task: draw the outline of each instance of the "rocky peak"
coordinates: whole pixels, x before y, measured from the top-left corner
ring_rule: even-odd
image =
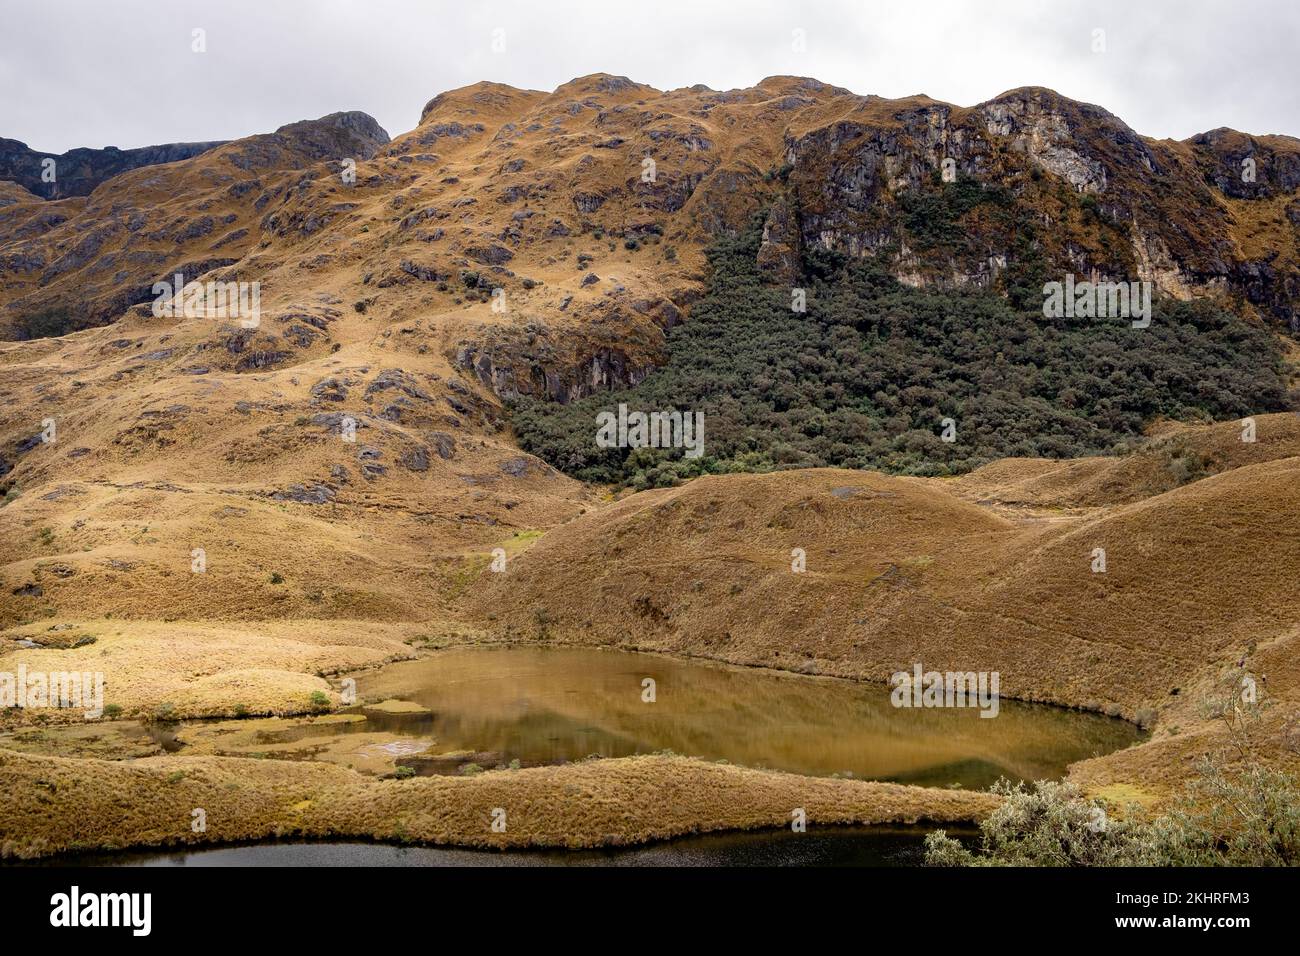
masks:
[[[0,138],[0,179],[13,181],[34,195],[47,199],[89,195],[100,183],[125,172],[143,167],[180,161],[199,155],[221,145],[220,141],[196,143],[174,143],[123,150],[115,147],[72,149],[60,155],[34,150],[18,140]],[[54,160],[56,175],[55,182],[45,182],[42,175],[46,160]]]

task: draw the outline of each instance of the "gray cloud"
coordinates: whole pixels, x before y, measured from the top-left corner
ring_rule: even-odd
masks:
[[[420,0],[323,0],[310,4],[264,0],[72,0],[68,2],[11,4],[5,12],[0,43],[0,133],[43,150],[232,138],[345,108],[369,111],[395,136],[414,127],[423,104],[437,92],[487,79],[546,91],[576,76],[602,71],[622,74],[662,89],[701,83],[720,89],[751,85],[771,73],[805,74],[858,92],[895,96],[921,93],[968,106],[1016,86],[1041,85],[1108,108],[1144,135],[1179,138],[1222,125],[1257,133],[1300,134],[1299,6],[1291,0],[1161,0],[1140,4],[1110,0],[1045,4],[1038,0],[931,0],[921,3],[785,0],[624,2],[573,0],[449,3]],[[191,52],[193,29],[206,30],[207,53]],[[1092,52],[1094,29],[1105,30],[1106,52]],[[794,29],[806,31],[806,52],[791,49]],[[505,51],[492,51],[493,30],[504,30]]]

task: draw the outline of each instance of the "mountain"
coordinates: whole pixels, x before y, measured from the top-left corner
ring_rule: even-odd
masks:
[[[307,693],[332,691],[321,674],[395,658],[410,648],[486,639],[610,644],[875,679],[901,661],[994,662],[1015,695],[1142,718],[1154,740],[1076,770],[1079,780],[1157,791],[1184,777],[1215,733],[1195,709],[1197,690],[1242,658],[1268,673],[1268,691],[1294,708],[1300,688],[1293,661],[1300,422],[1283,407],[1300,301],[1300,140],[1216,130],[1181,142],[1144,138],[1103,110],[1030,86],[970,107],[854,94],[807,78],[773,77],[745,90],[658,89],[600,73],[543,93],[486,82],[433,97],[414,129],[392,139],[365,113],[337,113],[112,176],[87,194],[42,199],[20,183],[0,185],[0,657],[12,665],[55,652],[24,644],[68,625],[95,635],[90,653],[109,671],[114,702],[135,716],[175,702],[185,715],[303,712]],[[840,328],[797,340],[834,355],[833,382],[813,347],[775,356],[767,388],[785,416],[807,390],[898,410],[835,423],[924,452],[939,440],[902,412],[941,404],[941,384],[903,381],[878,359],[898,355],[957,380],[969,364],[926,335],[975,329],[980,365],[962,381],[973,392],[1020,391],[1050,420],[1058,398],[1081,441],[1104,431],[1106,456],[1038,444],[1037,423],[1002,405],[989,413],[1014,439],[957,459],[949,477],[887,475],[854,467],[789,469],[820,449],[827,422],[797,421],[807,441],[761,463],[768,473],[715,475],[635,495],[573,478],[557,456],[526,453],[517,405],[562,406],[659,380],[691,322],[718,316],[718,297],[784,299],[803,284],[862,311],[871,328],[833,354]],[[1042,284],[1068,275],[1154,283],[1161,310],[1179,325],[1153,353],[1117,337],[1066,348],[1045,329],[1011,340],[1042,300]],[[181,273],[186,279],[258,284],[259,321],[153,313],[154,285]],[[799,320],[781,309],[745,314],[781,344]],[[715,250],[744,256],[744,285],[726,287]],[[717,353],[752,351],[752,341],[715,336]],[[1056,377],[1071,362],[1104,387]],[[1112,556],[1106,575],[1087,570],[1095,547]],[[807,576],[790,573],[791,549],[807,551]],[[498,547],[510,560],[504,577],[487,570]],[[1245,442],[1239,416],[1252,416],[1258,441]],[[758,435],[764,420],[733,418]]]
[[[59,154],[39,152],[16,140],[0,138],[0,180],[13,181],[35,195],[48,199],[56,199],[88,195],[101,183],[125,172],[142,167],[185,160],[221,145],[220,141],[197,143],[175,143],[123,150],[111,146],[100,149],[78,148]],[[53,160],[54,180],[50,181],[46,172],[49,167],[46,160]]]
[[[339,113],[215,147],[194,159],[126,172],[89,196],[35,204],[21,203],[0,209],[0,233],[6,236],[0,256],[5,275],[0,292],[8,317],[54,308],[68,311],[68,329],[110,321],[134,303],[153,300],[152,284],[179,271],[195,278],[214,269],[236,265],[258,245],[262,211],[295,187],[294,176],[335,157],[363,160],[388,141],[388,135],[365,113]]]

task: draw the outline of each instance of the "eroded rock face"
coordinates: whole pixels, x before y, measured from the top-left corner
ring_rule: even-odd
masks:
[[[1069,272],[1114,281],[1148,280],[1164,293],[1183,298],[1226,293],[1247,300],[1271,318],[1294,327],[1298,325],[1295,271],[1295,250],[1280,249],[1263,258],[1243,257],[1232,201],[1257,203],[1286,196],[1300,188],[1300,142],[1286,137],[1251,137],[1228,130],[1213,131],[1179,144],[1145,140],[1104,109],[1066,99],[1049,90],[1026,87],[967,110],[916,97],[898,108],[857,110],[844,119],[786,139],[788,192],[770,206],[759,261],[779,281],[789,281],[794,250],[819,248],[859,257],[883,255],[894,276],[911,285],[978,286],[1004,291],[1032,260],[1038,281]],[[946,215],[952,215],[950,236],[926,232]],[[1256,179],[1242,176],[1247,165]]]
[[[317,482],[310,485],[291,485],[285,490],[273,492],[270,496],[273,500],[282,501],[290,501],[303,504],[318,505],[329,503],[335,499],[336,493],[333,488],[323,483]]]
[[[647,303],[634,303],[626,314],[612,307],[602,320],[580,334],[558,331],[537,319],[522,326],[489,327],[479,339],[461,344],[452,358],[455,363],[501,399],[509,400],[524,396],[566,403],[597,393],[635,385],[644,379],[660,361],[665,329],[680,316],[675,306],[666,300],[653,308]],[[605,337],[612,326],[622,332],[614,342]]]
[[[429,467],[429,449],[422,446],[417,446],[402,453],[401,460],[402,465],[409,470],[417,472],[427,471]]]
[[[100,149],[78,148],[58,155],[34,150],[18,140],[0,138],[0,179],[15,182],[31,193],[45,199],[55,199],[73,196],[87,196],[102,182],[129,170],[187,159],[222,145],[222,141],[191,143],[177,143],[123,150],[111,146]],[[43,181],[44,160],[54,160],[55,178],[53,182]]]
[[[499,348],[482,352],[473,346],[466,346],[457,353],[457,362],[476,376],[480,382],[500,398],[511,399],[524,396],[546,399],[566,404],[592,394],[635,385],[644,379],[655,366],[651,363],[636,366],[620,348],[602,348],[584,357],[555,357],[548,361],[534,354],[525,353],[513,355]]]
[[[994,136],[1009,141],[1009,148],[1026,156],[1036,166],[1066,181],[1078,192],[1097,194],[1106,189],[1106,170],[1101,162],[1081,152],[1076,146],[1071,124],[1064,111],[1047,96],[1024,93],[1005,97],[982,106],[987,131]],[[1129,133],[1123,138],[1140,147],[1140,142],[1135,135]]]
[[[772,204],[763,228],[763,240],[758,253],[758,264],[774,281],[795,286],[801,269],[800,262],[800,247],[801,241],[793,205],[783,196]]]

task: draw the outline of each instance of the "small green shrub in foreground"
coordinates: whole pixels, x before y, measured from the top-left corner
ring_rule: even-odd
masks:
[[[1071,784],[1039,781],[1031,788],[1003,783],[992,788],[1004,801],[982,824],[978,848],[972,850],[938,830],[926,839],[926,864],[941,866],[1300,866],[1300,791],[1294,776],[1264,765],[1256,746],[1264,704],[1240,702],[1238,688],[1243,672],[1233,668],[1210,703],[1228,730],[1226,746],[1202,759],[1197,777],[1167,811],[1156,816],[1130,805],[1119,818],[1099,800],[1087,799]]]

